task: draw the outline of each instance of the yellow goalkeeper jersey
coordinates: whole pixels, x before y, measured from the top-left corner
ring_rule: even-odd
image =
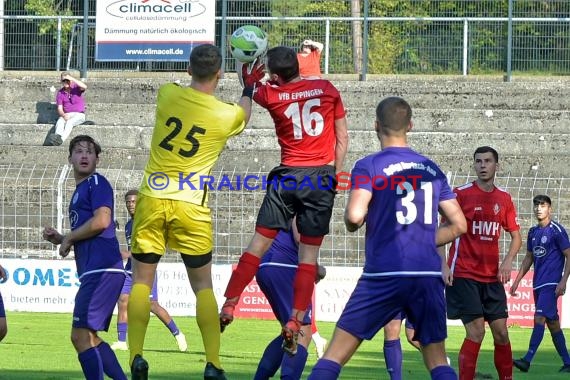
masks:
[[[206,94],[189,87],[183,87],[173,83],[160,86],[157,98],[156,119],[151,142],[150,156],[146,165],[140,193],[152,197],[184,201],[207,206],[208,195],[206,182],[228,138],[242,132],[245,127],[245,112],[238,104],[221,102],[215,96]]]

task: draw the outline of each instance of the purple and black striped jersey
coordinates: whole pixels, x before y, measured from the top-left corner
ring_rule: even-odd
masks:
[[[561,280],[565,262],[564,250],[570,248],[570,243],[567,232],[562,225],[552,220],[547,226],[541,227],[538,225],[534,226],[529,229],[527,243],[527,250],[533,254],[534,265],[533,288],[537,289],[547,285],[552,285],[556,286]]]
[[[127,247],[127,249],[130,253],[131,249],[131,240],[132,234],[133,218],[130,218],[128,222],[126,223],[125,228],[125,236]],[[126,262],[125,269],[128,273],[131,273],[132,268],[131,257],[129,257]]]
[[[372,197],[366,218],[365,251],[366,257],[363,276],[441,276],[441,259],[436,249],[435,238],[438,225],[438,207],[440,202],[455,198],[444,174],[434,162],[407,147],[387,147],[381,151],[363,158],[356,162],[351,174],[351,189],[362,189],[372,192]]]
[[[110,225],[103,231],[99,235],[74,243],[75,259],[78,273],[80,277],[86,274],[108,270],[118,270],[123,271],[122,260],[118,241],[116,237],[113,211],[114,205],[113,190],[106,178],[97,173],[95,173],[77,185],[69,206],[69,217],[71,230],[77,229],[94,216],[94,211],[101,207],[109,207],[112,213]]]

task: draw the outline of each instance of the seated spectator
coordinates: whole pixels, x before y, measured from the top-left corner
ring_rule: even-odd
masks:
[[[61,75],[62,88],[56,93],[56,102],[59,118],[56,123],[55,128],[55,134],[54,139],[55,145],[60,145],[70,136],[73,127],[85,122],[85,101],[83,94],[87,87],[84,82],[71,76],[69,72],[62,72]]]
[[[299,67],[300,75],[303,79],[317,79],[321,78],[320,61],[322,51],[324,46],[322,43],[316,42],[308,39],[304,40],[300,48],[300,52],[296,55],[299,63]]]

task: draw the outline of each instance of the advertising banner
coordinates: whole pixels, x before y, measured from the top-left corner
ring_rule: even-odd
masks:
[[[69,259],[61,260],[3,259],[1,263],[8,273],[8,280],[0,285],[0,290],[7,311],[50,312],[64,312],[69,313],[73,311],[74,300],[79,284],[74,261]],[[315,317],[319,321],[337,322],[362,272],[362,268],[354,267],[327,267],[327,276],[316,287],[313,301]],[[159,303],[174,316],[196,316],[196,298],[189,285],[185,268],[182,263],[160,263],[157,270]],[[509,296],[510,283],[505,285],[507,295],[509,315],[508,324],[525,327],[532,327],[535,309],[532,288],[532,271],[522,279],[516,296]],[[235,311],[236,318],[274,319],[274,315],[268,302],[254,279],[246,288]],[[212,265],[213,289],[220,309],[225,299],[224,292],[232,272],[232,265]],[[565,300],[566,295],[558,298],[558,308],[562,327],[570,327],[570,322],[565,318],[570,312],[566,312],[569,304]],[[461,325],[459,321],[447,321],[451,325]],[[511,278],[515,277],[517,272],[513,270]]]
[[[192,47],[206,43],[215,43],[215,1],[203,0],[98,0],[96,11],[96,61],[187,61]]]
[[[0,290],[6,311],[50,312],[62,312],[71,313],[73,309],[75,296],[79,287],[79,283],[74,260],[68,259],[63,260],[3,259],[1,263],[7,272],[8,280],[0,285]],[[196,316],[196,299],[189,284],[185,268],[182,263],[160,263],[157,270],[158,288],[158,302],[174,316]],[[227,283],[231,274],[231,265],[218,265],[212,267],[212,273],[215,295],[220,307],[224,300],[223,295]]]

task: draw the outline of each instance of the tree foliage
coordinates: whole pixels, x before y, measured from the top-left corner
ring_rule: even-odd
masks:
[[[60,0],[56,1],[44,0],[25,0],[24,8],[29,14],[41,16],[72,16],[73,14],[72,6],[73,2],[72,0]],[[58,24],[57,20],[49,19],[41,20],[38,25],[38,32],[40,35],[53,34],[53,38],[57,39],[57,30]],[[75,23],[75,20],[63,20],[61,25],[62,31],[61,38],[63,47],[68,46],[69,35]]]
[[[227,6],[227,16],[243,18],[239,20],[225,20],[229,34],[244,23],[244,18],[268,32],[271,46],[282,45],[297,48],[304,39],[308,38],[326,43],[329,73],[355,73],[354,57],[358,57],[358,50],[362,48],[359,37],[363,30],[361,21],[332,19],[353,16],[355,6],[360,8],[359,15],[363,15],[365,4],[369,6],[368,13],[370,17],[437,17],[456,18],[455,21],[431,21],[417,20],[409,21],[377,20],[368,22],[368,68],[370,73],[460,73],[462,69],[464,23],[462,18],[507,18],[509,0],[216,0],[216,15],[221,16],[222,5]],[[570,24],[562,21],[570,15],[570,0],[513,0],[513,16],[529,18],[548,17],[563,20],[559,22],[518,21],[513,23],[512,68],[519,71],[542,71],[556,73],[568,73],[570,65]],[[471,73],[503,72],[506,68],[507,45],[507,21],[468,21],[467,64]],[[25,14],[46,16],[63,15],[81,15],[82,0],[5,0],[6,15]],[[30,21],[37,26],[37,35],[30,36],[30,44],[43,45],[45,40],[56,39],[57,21],[53,20]],[[75,21],[63,21],[62,40],[65,49]],[[20,35],[12,48],[16,51],[28,49],[26,37]],[[8,20],[5,32],[17,35],[20,30],[16,22]],[[315,20],[298,20],[284,21],[284,17],[313,17]],[[269,21],[258,19],[269,15],[278,19]],[[90,9],[94,11],[96,0],[89,0]],[[20,52],[14,56],[22,56]]]

